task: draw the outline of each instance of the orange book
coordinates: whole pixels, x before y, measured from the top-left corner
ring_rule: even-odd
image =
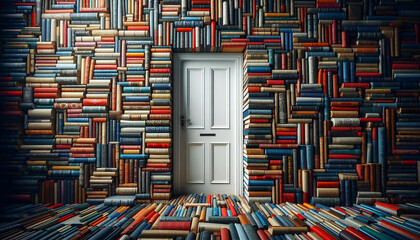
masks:
[[[25,134],[30,135],[51,135],[53,134],[53,130],[25,130]]]
[[[128,25],[127,30],[131,30],[144,31],[149,31],[149,26],[129,26]]]

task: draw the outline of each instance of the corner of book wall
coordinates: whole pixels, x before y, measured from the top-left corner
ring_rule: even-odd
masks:
[[[368,1],[232,0],[170,0],[76,1],[48,1],[8,2],[0,15],[1,35],[0,85],[1,123],[0,149],[3,157],[1,169],[2,195],[4,200],[43,203],[101,203],[105,200],[139,202],[169,200],[173,193],[172,155],[172,78],[173,54],[179,52],[243,52],[244,189],[242,193],[248,201],[271,202],[309,202],[330,205],[349,205],[359,203],[419,201],[419,152],[420,130],[419,103],[420,63],[419,2],[413,0],[390,4],[379,1]]]

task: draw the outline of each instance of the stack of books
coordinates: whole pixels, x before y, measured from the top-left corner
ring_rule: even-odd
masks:
[[[151,86],[150,114],[146,122],[145,153],[149,155],[145,168],[142,171],[150,172],[151,198],[158,200],[170,199],[172,195],[172,139],[172,106],[171,93],[172,89],[171,85],[172,71],[172,67],[169,63],[172,59],[172,51],[170,47],[152,47],[150,56],[147,67],[150,73],[149,85]],[[151,81],[151,79],[159,79],[162,81]]]
[[[86,202],[92,204],[99,204],[104,203],[105,199],[106,198],[124,191],[119,189],[116,185],[116,177],[118,174],[117,168],[96,168],[89,177],[87,186],[85,186]]]

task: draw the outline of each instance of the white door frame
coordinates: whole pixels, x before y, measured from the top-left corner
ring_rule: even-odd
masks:
[[[174,87],[173,91],[174,101],[173,108],[174,112],[173,119],[173,157],[174,191],[175,194],[179,194],[180,190],[182,169],[180,167],[180,142],[181,138],[180,131],[180,102],[181,104],[180,92],[181,88],[179,87],[182,71],[179,71],[184,61],[195,60],[229,60],[234,61],[237,69],[234,79],[234,87],[231,91],[231,93],[236,100],[236,113],[232,113],[234,127],[236,146],[233,150],[234,156],[232,163],[233,170],[235,168],[234,175],[230,178],[235,180],[236,183],[234,187],[235,192],[231,194],[239,195],[243,195],[243,147],[243,120],[242,113],[243,89],[242,77],[243,71],[242,69],[243,57],[242,53],[175,53],[173,57],[174,59],[174,69],[173,81]]]

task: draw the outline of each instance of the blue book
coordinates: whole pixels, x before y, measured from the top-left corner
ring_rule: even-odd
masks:
[[[251,186],[272,186],[274,185],[274,181],[272,180],[248,180],[248,185]]]
[[[348,62],[343,62],[343,71],[342,75],[343,79],[343,82],[346,83],[350,82],[350,63]]]
[[[299,161],[300,165],[299,168],[302,169],[308,169],[306,158],[307,157],[306,152],[306,147],[304,145],[300,145],[298,148],[299,152]]]
[[[148,159],[149,155],[145,154],[120,154],[120,159]]]
[[[314,164],[315,166],[314,152],[315,148],[314,145],[306,145],[306,153],[307,165],[307,169],[313,169],[315,168]]]
[[[271,68],[269,67],[247,67],[246,72],[251,73],[267,73],[271,72]]]
[[[96,163],[96,158],[70,158],[68,159],[69,163]]]
[[[268,155],[292,155],[292,149],[265,149],[265,154]]]

